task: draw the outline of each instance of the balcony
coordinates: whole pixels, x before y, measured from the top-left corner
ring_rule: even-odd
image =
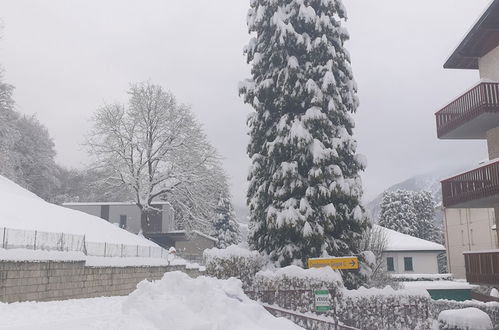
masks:
[[[490,251],[472,251],[464,253],[466,273],[466,278],[469,283],[478,284],[486,284],[495,285],[499,284],[499,250],[492,250]]]
[[[445,107],[436,113],[437,134],[440,139],[485,139],[488,130],[499,126],[499,83],[493,82],[481,82]]]
[[[451,208],[487,208],[492,207],[496,204],[499,204],[499,160],[495,160],[483,166],[455,176],[442,181],[442,194],[444,207]]]

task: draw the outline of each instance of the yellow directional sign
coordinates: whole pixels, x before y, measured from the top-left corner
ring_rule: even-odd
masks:
[[[308,268],[317,268],[329,266],[333,269],[359,269],[359,263],[357,257],[331,257],[329,258],[308,258]]]

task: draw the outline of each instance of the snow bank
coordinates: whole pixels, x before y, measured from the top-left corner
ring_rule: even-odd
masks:
[[[457,310],[449,310],[443,311],[439,314],[438,318],[440,329],[449,329],[472,330],[489,330],[493,329],[492,321],[491,321],[489,316],[484,312],[476,308],[471,307]]]
[[[272,316],[258,303],[250,299],[243,293],[241,281],[234,279],[222,280],[206,277],[200,277],[193,279],[181,272],[166,273],[162,280],[152,282],[144,281],[140,283],[137,288],[123,303],[123,313],[134,319],[136,323],[149,324],[156,329],[162,329],[166,326],[171,329],[220,329],[235,330],[270,329],[274,330],[301,329],[290,321]]]
[[[157,245],[146,239],[133,234],[114,225],[100,218],[78,211],[66,208],[46,202],[37,196],[4,177],[0,175],[0,198],[1,202],[0,211],[0,227],[27,230],[33,230],[58,233],[64,233],[80,235],[85,235],[86,241],[93,242],[104,242],[116,244],[148,246],[152,246],[157,247]]]

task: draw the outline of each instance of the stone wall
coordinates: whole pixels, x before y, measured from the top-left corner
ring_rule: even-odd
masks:
[[[150,280],[156,280],[162,278],[164,273],[177,270],[185,272],[194,278],[200,274],[199,269],[186,269],[185,265],[167,266],[102,267],[87,267],[84,261],[50,261],[34,262],[0,261],[0,302],[34,301],[45,301],[96,297],[105,296],[126,295],[131,293],[139,282],[145,279]]]

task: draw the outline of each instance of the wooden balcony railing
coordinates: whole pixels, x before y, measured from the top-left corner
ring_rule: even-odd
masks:
[[[483,82],[477,85],[436,113],[437,134],[439,138],[443,137],[446,134],[472,119],[483,113],[490,112],[499,112],[499,83]]]
[[[488,284],[495,285],[499,284],[499,250],[492,250],[494,251],[472,252],[464,252],[466,273],[466,278],[468,282],[476,284]]]
[[[494,162],[458,175],[442,181],[442,195],[444,207],[450,207],[465,203],[473,202],[480,199],[489,198],[499,195],[499,161]],[[479,207],[491,207],[493,206],[482,205]],[[468,205],[468,207],[472,207],[472,205]]]

